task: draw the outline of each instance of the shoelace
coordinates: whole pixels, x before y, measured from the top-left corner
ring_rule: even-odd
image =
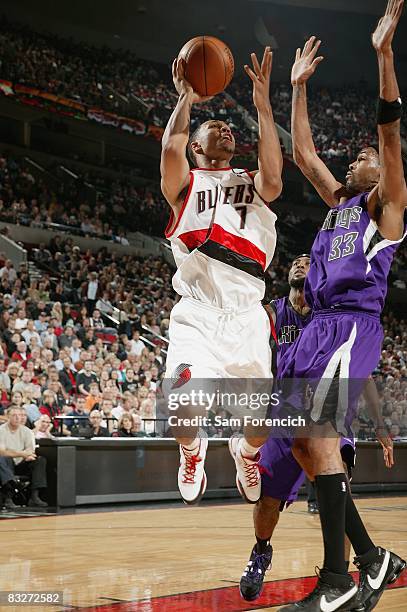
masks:
[[[186,484],[194,484],[195,480],[196,465],[202,460],[199,454],[191,454],[190,452],[183,448],[183,452],[186,460],[183,483]]]
[[[260,573],[261,577],[269,565],[269,560],[266,553],[260,554],[256,553],[254,561],[250,560],[248,563],[243,576],[245,576],[249,573],[254,574],[258,577]],[[267,561],[267,566],[265,566]]]
[[[244,465],[245,477],[249,487],[257,487],[259,480],[259,473],[260,475],[258,464],[257,462],[249,462],[243,457],[244,461]]]

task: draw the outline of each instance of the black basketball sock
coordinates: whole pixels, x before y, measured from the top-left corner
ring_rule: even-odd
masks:
[[[256,549],[257,553],[262,554],[266,553],[267,552],[267,548],[270,543],[270,538],[266,539],[262,539],[256,536],[257,543],[256,545]]]
[[[364,555],[376,547],[370,538],[357,510],[353,500],[349,486],[347,483],[346,510],[346,516],[345,523],[346,533],[350,541],[357,556]]]
[[[319,475],[315,477],[315,484],[324,543],[324,569],[334,573],[346,575],[347,571],[344,555],[346,499],[347,497],[346,478],[344,473],[339,473],[328,475]]]

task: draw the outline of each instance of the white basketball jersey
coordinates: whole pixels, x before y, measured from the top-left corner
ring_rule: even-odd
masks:
[[[206,169],[199,168],[191,170],[188,191],[176,222],[172,213],[165,235],[170,241],[178,270],[173,278],[173,286],[176,292],[182,296],[195,298],[204,303],[221,308],[241,309],[250,307],[263,299],[265,290],[264,273],[271,262],[275,250],[276,240],[275,222],[277,217],[255,191],[253,179],[246,170],[230,168]]]

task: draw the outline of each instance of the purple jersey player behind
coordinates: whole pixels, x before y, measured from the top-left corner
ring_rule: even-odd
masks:
[[[261,458],[259,463],[262,475],[262,494],[254,509],[253,516],[256,539],[249,561],[240,581],[240,591],[243,598],[251,602],[260,596],[263,586],[265,571],[271,564],[273,550],[270,541],[279,519],[280,512],[287,506],[296,500],[299,490],[305,479],[304,471],[291,453],[293,438],[270,437],[261,449]],[[290,288],[289,296],[270,301],[265,307],[274,324],[278,340],[277,351],[277,379],[280,369],[284,367],[284,359],[288,349],[294,344],[302,331],[311,320],[311,311],[304,298],[304,282],[310,266],[310,255],[299,255],[292,263],[288,277]],[[354,439],[341,439],[341,452],[350,477],[354,461]],[[347,558],[349,558],[350,544],[347,543]]]
[[[401,100],[394,67],[392,41],[403,7],[403,0],[389,0],[385,14],[379,22],[372,38],[378,59],[380,90],[377,119],[380,152],[371,147],[364,148],[349,167],[345,185],[338,182],[316,153],[307,112],[306,83],[323,58],[316,57],[320,42],[311,36],[302,50],[298,49],[292,71],[293,99],[292,131],[294,158],[304,175],[308,178],[331,209],[313,245],[310,270],[305,286],[305,297],[313,311],[313,319],[300,335],[294,352],[290,350],[281,375],[296,380],[315,381],[309,416],[309,435],[295,440],[292,451],[305,470],[315,479],[324,545],[324,561],[316,588],[305,599],[280,609],[289,612],[318,612],[344,610],[373,610],[387,585],[395,581],[407,564],[397,555],[373,544],[364,526],[353,501],[343,468],[340,452],[340,435],[347,432],[355,415],[359,391],[379,362],[382,340],[380,313],[386,296],[386,280],[394,253],[406,234],[405,211],[407,204],[407,188],[403,172],[400,132]],[[345,530],[356,553],[355,564],[360,570],[359,588],[348,572],[344,556]],[[294,409],[303,410],[303,397],[293,405]]]

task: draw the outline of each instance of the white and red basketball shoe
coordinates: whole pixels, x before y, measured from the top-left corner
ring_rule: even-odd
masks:
[[[229,450],[235,462],[237,472],[236,477],[236,481],[237,487],[242,497],[249,503],[255,503],[260,499],[261,493],[261,477],[258,462],[260,457],[258,452],[254,458],[244,456],[242,449],[242,445],[245,439],[237,434],[232,436],[229,440]]]
[[[208,445],[208,441],[207,437],[201,437],[197,439],[198,443],[197,447],[191,451],[180,444],[180,465],[178,473],[178,485],[181,496],[183,500],[186,504],[193,504],[198,502],[205,492],[207,484],[207,480],[204,468],[204,464]]]

